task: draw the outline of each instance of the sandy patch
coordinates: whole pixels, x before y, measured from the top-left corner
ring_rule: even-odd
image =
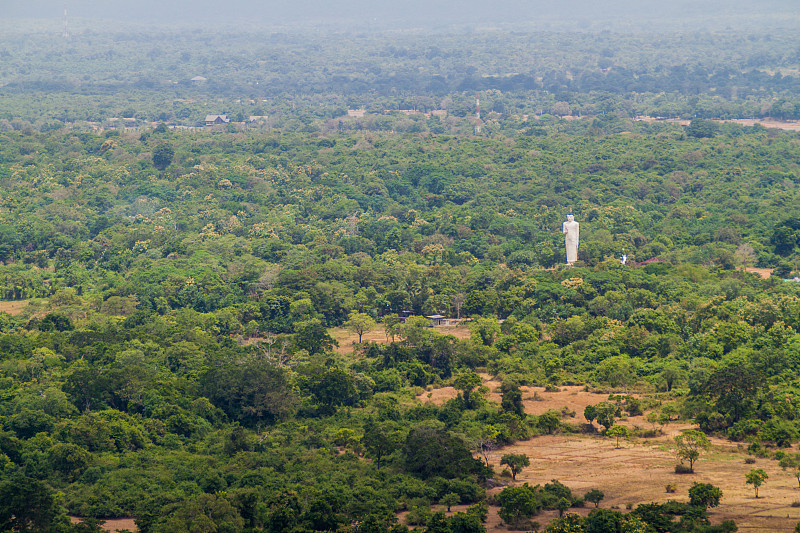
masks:
[[[127,530],[134,533],[138,530],[133,518],[118,518],[116,519],[106,519],[104,524],[101,526],[103,530],[112,533],[119,531]],[[70,517],[71,523],[78,523],[82,521],[81,518],[72,516]]]

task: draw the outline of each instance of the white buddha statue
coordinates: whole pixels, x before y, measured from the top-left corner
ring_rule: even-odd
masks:
[[[579,228],[579,223],[574,220],[574,216],[571,211],[567,216],[567,220],[562,225],[562,230],[565,235],[566,259],[566,264],[571,265],[578,260]]]

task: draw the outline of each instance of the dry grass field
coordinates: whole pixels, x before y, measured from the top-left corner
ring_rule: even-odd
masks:
[[[29,300],[20,300],[16,301],[0,301],[0,313],[4,312],[13,315],[17,315],[21,314],[23,310],[28,304]]]
[[[329,332],[337,341],[340,345],[335,349],[339,353],[351,353],[353,350],[353,344],[358,342],[358,336],[345,328],[339,328],[330,329]],[[433,327],[434,331],[443,335],[452,335],[461,338],[469,338],[470,334],[469,329],[464,326]],[[387,343],[387,339],[382,324],[379,324],[375,330],[365,334],[362,337],[362,342],[375,342],[379,344]]]
[[[499,464],[501,456],[508,453],[525,453],[532,465],[518,474],[516,483],[543,484],[555,479],[569,486],[575,494],[582,495],[595,487],[606,493],[601,507],[615,507],[624,511],[627,505],[670,500],[688,501],[688,490],[694,482],[711,483],[721,488],[724,494],[721,505],[710,512],[712,524],[733,518],[741,531],[756,532],[793,531],[800,518],[800,507],[792,507],[792,502],[800,502],[800,491],[797,480],[778,466],[777,461],[758,458],[756,464],[745,464],[744,459],[748,456],[738,444],[720,439],[712,439],[712,450],[695,463],[695,475],[674,474],[674,465],[678,462],[670,447],[673,437],[691,426],[684,423],[672,423],[665,427],[663,436],[652,439],[637,439],[624,442],[618,450],[613,440],[596,435],[576,434],[541,436],[494,451],[488,456],[497,473],[503,469]],[[526,413],[541,414],[551,409],[560,410],[565,406],[577,415],[568,422],[584,424],[583,407],[607,400],[607,395],[585,392],[582,387],[562,387],[560,392],[546,392],[541,387],[522,387]],[[764,468],[770,477],[761,488],[757,500],[751,486],[745,484],[745,475],[753,468]],[[451,386],[423,393],[418,399],[440,404],[457,394]],[[490,532],[506,531],[497,515],[497,508],[491,508],[487,528]],[[649,427],[642,416],[623,419],[618,422],[631,427]],[[499,401],[499,394],[494,391],[500,384],[484,375],[485,383],[492,391],[487,398],[491,401]],[[558,513],[548,512],[533,518],[544,526]],[[673,484],[678,488],[674,494],[665,493],[666,484]],[[585,509],[572,510],[585,516],[592,509],[590,503]],[[542,400],[533,400],[534,392]],[[497,488],[489,492],[498,492],[503,489]],[[461,505],[452,512],[465,508]]]

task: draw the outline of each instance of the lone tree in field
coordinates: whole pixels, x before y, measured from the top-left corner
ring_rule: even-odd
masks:
[[[377,325],[376,321],[370,316],[364,313],[353,312],[349,316],[349,320],[345,322],[344,326],[350,331],[357,335],[359,339],[357,343],[361,344],[363,335],[373,330]]]
[[[596,508],[598,507],[601,500],[604,499],[604,493],[597,489],[593,489],[584,495],[584,500],[594,503]]]
[[[696,430],[689,430],[675,437],[676,450],[676,454],[683,464],[684,460],[689,462],[689,469],[693,474],[693,465],[700,456],[701,452],[709,450],[710,442],[703,432]]]
[[[530,465],[529,458],[524,454],[507,454],[502,456],[500,463],[502,465],[506,465],[510,468],[512,475],[512,480],[516,480],[516,474],[526,467]]]
[[[758,498],[758,489],[765,481],[769,476],[764,470],[759,468],[760,469],[752,469],[746,476],[746,483],[753,485],[755,492],[755,498]]]
[[[619,425],[614,425],[606,431],[606,435],[613,438],[616,437],[616,448],[620,448],[619,443],[620,438],[628,438],[629,432],[627,426]]]

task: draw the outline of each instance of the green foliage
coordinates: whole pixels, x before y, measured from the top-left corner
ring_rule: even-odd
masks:
[[[154,167],[159,170],[164,170],[172,163],[175,153],[171,145],[166,143],[161,143],[153,149],[152,159]]]
[[[515,526],[521,524],[525,520],[538,513],[541,505],[535,495],[527,485],[520,487],[507,487],[497,495],[497,500],[500,505],[499,515],[504,522],[510,525]]]
[[[43,482],[26,476],[20,472],[15,472],[0,483],[0,528],[5,531],[67,531],[65,524],[66,518],[57,504],[53,493]]]
[[[405,460],[405,467],[408,471],[425,479],[435,476],[450,478],[457,477],[475,470],[475,461],[463,440],[446,430],[434,424],[423,423],[409,430],[403,449]]]
[[[584,500],[588,501],[595,504],[595,507],[598,507],[600,502],[605,496],[603,492],[597,489],[592,489],[584,495]]]
[[[502,382],[501,389],[502,398],[501,401],[501,408],[505,411],[511,412],[521,418],[525,417],[524,406],[522,400],[522,393],[519,384],[515,381],[507,379]]]
[[[618,425],[614,425],[606,430],[605,435],[616,439],[616,447],[619,448],[619,442],[620,438],[627,438],[629,434],[628,426]]]
[[[530,465],[530,461],[526,454],[506,454],[501,457],[500,464],[503,465],[508,465],[512,474],[512,479],[516,480],[516,475],[524,468]]]
[[[675,453],[681,461],[689,461],[689,471],[693,473],[693,465],[699,458],[703,451],[707,451],[710,447],[710,442],[703,432],[696,430],[687,430],[674,438],[676,448]]]
[[[706,508],[718,506],[723,495],[721,489],[708,483],[694,483],[689,490],[690,505]]]
[[[769,477],[767,473],[763,469],[759,468],[760,469],[753,469],[748,473],[746,475],[746,483],[752,485],[754,489],[755,493],[755,497],[758,498],[758,492],[759,488]]]

